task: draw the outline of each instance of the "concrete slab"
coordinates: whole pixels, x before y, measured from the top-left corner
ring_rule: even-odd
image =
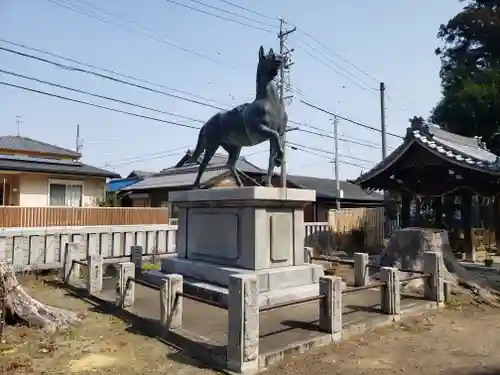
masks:
[[[263,200],[267,201],[312,202],[316,200],[316,193],[314,190],[302,189],[279,188],[267,187],[239,187],[237,188],[224,188],[201,190],[195,190],[171,192],[169,196],[170,201],[175,203],[188,202],[224,201],[226,202],[233,201],[250,200],[254,201]]]

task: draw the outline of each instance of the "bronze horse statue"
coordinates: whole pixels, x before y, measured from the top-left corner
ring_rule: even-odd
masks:
[[[226,149],[228,156],[227,166],[237,180],[238,184],[242,187],[242,183],[237,173],[235,166],[240,154],[242,147],[254,146],[269,139],[270,145],[269,163],[268,167],[266,185],[271,187],[271,179],[275,166],[281,166],[283,159],[283,146],[282,137],[285,131],[288,118],[284,107],[281,103],[276,87],[273,81],[284,62],[282,56],[276,55],[271,48],[266,56],[262,45],[259,50],[259,59],[256,77],[256,99],[250,103],[245,103],[227,111],[222,111],[214,115],[204,124],[200,130],[196,147],[189,162],[197,162],[202,153],[204,153],[202,161],[199,166],[197,176],[194,183],[194,188],[199,188],[201,178],[208,164],[219,147]]]

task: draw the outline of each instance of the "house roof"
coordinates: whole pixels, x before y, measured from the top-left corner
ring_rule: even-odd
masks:
[[[127,191],[146,190],[160,188],[166,188],[187,187],[193,185],[197,174],[197,166],[188,166],[190,167],[177,168],[169,173],[166,172],[149,177],[148,177],[143,180],[120,190]],[[200,182],[201,186],[214,178],[220,177],[231,172],[226,168],[208,168],[204,173]]]
[[[0,149],[17,150],[19,151],[34,152],[59,155],[60,156],[65,156],[74,158],[78,158],[82,155],[74,151],[50,144],[32,139],[27,137],[17,136],[0,136]]]
[[[317,198],[337,199],[336,186],[336,181],[331,179],[293,175],[288,175],[287,177],[288,181],[297,186],[306,189],[315,189]],[[340,199],[351,201],[358,201],[383,202],[383,195],[376,193],[368,193],[358,186],[352,183],[345,181],[339,181],[341,193]]]
[[[75,161],[69,161],[28,157],[0,155],[0,170],[31,172],[43,173],[64,174],[87,176],[103,177],[112,178],[120,178],[119,174],[98,168]]]
[[[266,173],[262,169],[257,166],[253,164],[244,157],[240,157],[236,163],[236,169],[241,172],[246,173]],[[228,157],[228,155],[216,153],[212,158],[208,166],[217,167],[222,167],[226,165]],[[187,150],[186,154],[182,157],[180,161],[173,167],[165,169],[162,172],[170,170],[184,166],[186,166],[192,154],[192,150]],[[201,163],[202,157],[198,158],[198,164]]]
[[[426,124],[419,118],[415,118],[411,120],[411,126],[408,130],[404,142],[387,157],[353,182],[356,184],[362,184],[379,174],[383,172],[399,160],[412,145],[416,144],[440,158],[444,159],[453,164],[466,168],[494,175],[500,175],[500,158],[485,148],[487,147],[475,137],[465,137],[443,130],[436,126]]]
[[[141,179],[157,174],[157,172],[144,171],[140,170],[133,170],[128,176],[127,178],[132,178],[136,177]]]
[[[109,181],[106,185],[106,191],[111,192],[113,192],[118,191],[134,184],[140,181],[139,179],[135,178],[126,178],[122,179],[114,179]]]

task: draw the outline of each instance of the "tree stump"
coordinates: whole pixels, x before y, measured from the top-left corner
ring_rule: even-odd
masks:
[[[467,292],[472,292],[477,301],[487,303],[494,306],[498,306],[498,297],[500,294],[492,288],[486,280],[479,280],[475,278],[463,267],[460,264],[452,252],[448,238],[447,230],[420,228],[404,228],[393,233],[388,244],[375,263],[384,267],[396,267],[400,269],[423,271],[423,256],[424,252],[437,252],[442,254],[442,260],[444,264],[445,273],[444,277],[446,282],[451,286],[452,293],[457,294]],[[404,287],[404,291],[413,291],[420,290],[423,286],[423,279],[409,281]],[[401,272],[400,277],[403,279],[413,274],[409,272]]]
[[[46,305],[30,296],[22,287],[16,278],[14,270],[10,264],[5,262],[0,262],[0,306],[4,322],[6,317],[11,317],[16,321],[52,332],[60,329],[64,329],[81,321],[75,313]]]

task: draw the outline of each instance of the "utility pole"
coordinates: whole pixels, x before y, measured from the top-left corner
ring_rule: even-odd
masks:
[[[285,99],[284,95],[285,87],[285,69],[290,69],[288,68],[292,65],[288,63],[291,51],[285,51],[286,48],[285,43],[286,37],[290,34],[296,31],[296,27],[289,30],[285,30],[284,27],[285,21],[282,19],[280,19],[280,30],[278,35],[280,55],[283,60],[279,73],[280,79],[279,92],[281,105],[284,110],[285,106]],[[286,145],[286,128],[282,137],[283,156],[281,168],[280,183],[281,187],[286,187],[287,177],[287,172]]]
[[[16,121],[17,131],[17,135],[20,136],[20,125],[22,121],[21,117],[20,115],[16,115]]]
[[[384,82],[380,82],[380,100],[381,120],[382,150],[382,157],[384,160],[387,156],[387,143],[386,124],[385,103],[385,92],[386,90]]]
[[[335,157],[334,162],[334,169],[336,188],[336,209],[340,209],[340,192],[339,169],[339,163],[338,156],[339,158],[338,147],[338,117],[334,116],[333,120],[334,130],[334,146],[335,148],[334,153]]]
[[[80,137],[80,127],[78,123],[76,126],[76,147],[75,151],[79,154],[81,154],[82,142],[82,141]]]
[[[385,97],[386,89],[384,82],[380,82],[380,89],[379,87],[380,95],[380,110],[381,128],[381,132],[382,156],[382,160],[385,160],[387,157],[387,145],[386,122]],[[386,191],[383,192],[384,210],[385,215],[384,226],[384,236],[389,233],[389,224],[388,205],[389,193]]]

